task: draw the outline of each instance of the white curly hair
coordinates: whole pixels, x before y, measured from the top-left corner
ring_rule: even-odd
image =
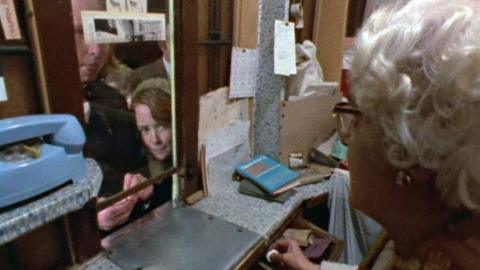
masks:
[[[382,130],[386,155],[390,163],[397,168],[404,169],[419,166],[437,171],[436,186],[446,204],[450,207],[480,212],[480,4],[474,0],[410,0],[383,8],[372,14],[358,33],[351,70],[352,100],[358,107],[360,111]]]

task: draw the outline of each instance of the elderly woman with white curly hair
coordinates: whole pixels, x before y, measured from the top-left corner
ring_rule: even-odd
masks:
[[[355,56],[351,68],[352,91],[349,103],[336,107],[344,133],[342,138],[349,146],[348,160],[351,178],[350,204],[381,223],[391,240],[377,258],[374,269],[470,269],[480,269],[480,3],[476,0],[412,0],[377,10],[366,22],[357,36]],[[314,265],[305,258],[294,241],[281,240],[271,246],[281,252],[271,258],[286,269],[332,269],[325,265]]]

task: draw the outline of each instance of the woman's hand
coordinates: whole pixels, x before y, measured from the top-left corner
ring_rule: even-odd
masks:
[[[132,199],[128,198],[124,199],[116,203],[109,207],[104,209],[97,214],[97,220],[99,228],[103,230],[110,230],[126,222],[128,219],[137,201],[136,197]],[[104,198],[99,198],[99,201],[104,200]]]
[[[275,253],[270,256],[271,261],[280,265],[282,269],[301,270],[319,270],[320,268],[319,266],[312,263],[304,256],[297,242],[293,240],[289,239],[280,239],[271,245],[269,249],[273,249],[277,250],[280,254],[275,254]]]
[[[123,190],[125,190],[133,187],[140,183],[145,181],[147,180],[143,175],[139,174],[132,174],[128,173],[124,175]],[[149,185],[149,186],[139,191],[130,197],[135,196],[137,196],[140,201],[146,201],[152,196],[153,192],[153,185]]]

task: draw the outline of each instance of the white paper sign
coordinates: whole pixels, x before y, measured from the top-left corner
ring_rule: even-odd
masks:
[[[256,83],[256,77],[258,58],[258,51],[255,49],[247,49],[243,48],[233,47],[232,52],[231,64],[230,79],[230,85],[229,98],[235,98],[252,97],[255,95]]]
[[[7,101],[8,100],[6,88],[5,84],[4,77],[0,77],[0,102],[5,101]]]
[[[13,0],[0,0],[0,19],[4,34],[6,40],[21,39],[21,33],[19,27],[18,21]]]
[[[104,43],[136,42],[158,40],[166,40],[166,23],[165,14],[161,13],[113,13],[102,11],[81,11],[85,43],[89,44],[93,43],[97,44]]]
[[[296,73],[296,61],[295,42],[294,23],[288,22],[288,23],[280,20],[276,20],[275,23],[274,51],[274,74],[280,75],[289,76]]]

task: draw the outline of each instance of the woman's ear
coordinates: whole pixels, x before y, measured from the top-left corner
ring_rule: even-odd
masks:
[[[407,170],[411,176],[414,183],[434,183],[434,182],[436,178],[437,174],[435,171],[417,166],[416,166]]]

